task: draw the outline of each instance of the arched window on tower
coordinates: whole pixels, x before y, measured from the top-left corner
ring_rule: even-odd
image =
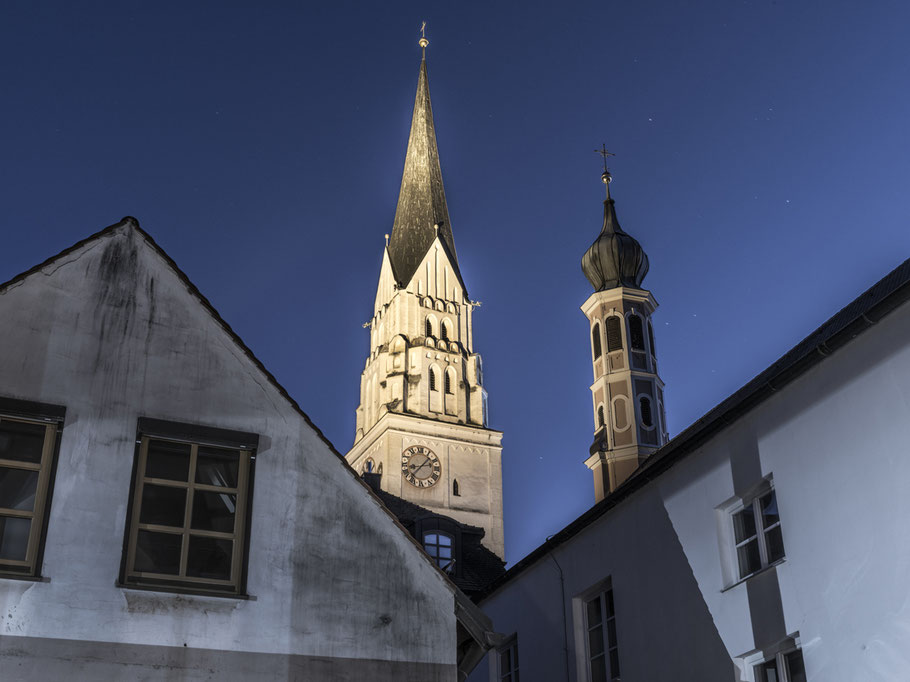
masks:
[[[425,323],[425,336],[429,337],[433,336],[433,326],[431,318],[427,317]]]
[[[621,325],[621,321],[618,315],[612,315],[606,319],[606,325],[607,347],[608,352],[612,352],[623,348]]]
[[[651,428],[654,426],[651,402],[649,398],[643,396],[639,399],[642,424],[647,428]]]
[[[459,487],[459,485],[457,479],[453,479],[453,496],[460,496]]]
[[[454,395],[454,387],[453,389],[454,380],[453,376],[454,372],[446,370],[444,380],[444,389],[445,393],[450,395]]]
[[[630,346],[633,351],[645,351],[643,323],[641,317],[635,314],[629,315],[629,324]]]
[[[651,354],[656,358],[656,353],[654,337],[653,329],[650,319],[648,322],[648,333],[650,349]]]
[[[592,340],[594,359],[598,359],[602,353],[600,326],[598,323],[595,323],[592,332]]]
[[[440,339],[448,341],[449,339],[449,332],[450,334],[449,324],[448,320],[443,320],[440,327]]]
[[[605,424],[605,420],[604,409],[603,405],[599,405],[597,412],[598,422],[598,427],[603,427]]]
[[[431,367],[429,369],[429,387],[430,391],[434,391],[438,390],[437,387],[437,383],[436,372],[435,368]]]

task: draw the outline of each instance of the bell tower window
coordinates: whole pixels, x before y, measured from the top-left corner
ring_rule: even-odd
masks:
[[[598,427],[602,427],[605,425],[605,421],[604,408],[602,404],[598,408],[597,413],[598,423]]]
[[[648,326],[648,334],[650,349],[652,356],[656,357],[656,353],[654,337],[653,328],[651,323],[649,319]]]
[[[644,351],[644,334],[642,318],[635,314],[629,316],[629,323],[630,345],[631,349],[635,351]]]
[[[594,357],[595,360],[601,356],[602,352],[601,342],[600,327],[601,326],[596,322],[592,330],[592,341]]]
[[[438,390],[437,385],[436,373],[435,368],[431,367],[429,369],[429,385],[430,391],[434,391]]]
[[[647,428],[651,428],[654,426],[651,402],[649,398],[645,397],[641,397],[639,400],[642,424]]]
[[[453,395],[454,393],[453,386],[452,371],[446,371],[444,379],[444,390],[446,394]]]
[[[433,326],[431,318],[428,317],[425,322],[425,336],[429,337],[433,336]]]
[[[621,325],[620,317],[613,315],[606,319],[607,351],[611,352],[623,349]]]

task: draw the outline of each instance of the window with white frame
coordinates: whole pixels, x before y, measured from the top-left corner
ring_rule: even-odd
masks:
[[[757,494],[731,510],[731,516],[735,548],[738,579],[743,579],[783,559],[785,555],[780,518],[777,503],[775,489],[765,485]]]
[[[513,636],[509,641],[497,650],[498,658],[498,667],[496,680],[503,682],[519,682],[519,668],[518,645],[517,636]]]
[[[589,682],[606,682],[620,679],[620,673],[615,612],[612,587],[610,583],[603,591],[584,600],[584,621],[586,636],[586,657],[588,677]]]
[[[807,678],[802,653],[800,648],[780,653],[753,666],[753,672],[754,682],[806,682]]]

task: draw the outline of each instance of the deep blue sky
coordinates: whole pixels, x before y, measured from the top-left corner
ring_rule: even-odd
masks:
[[[645,284],[661,303],[654,325],[672,435],[681,431],[910,254],[907,199],[910,174],[910,6],[905,2],[655,2],[541,3],[5,2],[0,10],[0,217],[3,227],[0,280],[5,280],[125,215],[134,215],[168,252],[343,453],[351,444],[360,373],[368,350],[367,331],[383,245],[394,215],[419,64],[417,28],[428,20],[430,82],[445,184],[461,268],[473,298],[485,303],[475,317],[475,345],[484,356],[493,427],[503,430],[507,559],[516,561],[594,502],[591,475],[583,464],[592,436],[588,326],[578,307],[591,292],[578,261],[601,227],[600,159],[592,151],[603,142],[615,153],[613,192],[621,225],[643,243],[652,263]]]

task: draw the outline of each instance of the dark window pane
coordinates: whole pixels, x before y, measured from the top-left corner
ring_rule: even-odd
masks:
[[[606,660],[603,656],[590,662],[591,668],[591,682],[607,682],[606,665]]]
[[[754,667],[756,682],[780,682],[780,679],[776,662],[776,660],[770,660]]]
[[[601,345],[600,326],[597,324],[595,324],[592,330],[592,338],[594,360],[600,357],[602,353]]]
[[[39,463],[41,459],[46,431],[46,425],[4,420],[0,421],[0,459],[4,459],[34,463]]]
[[[177,575],[179,571],[180,558],[182,541],[182,535],[138,530],[134,567],[135,571]]]
[[[644,350],[644,335],[642,319],[637,315],[632,314],[628,319],[630,338],[630,345],[631,349],[640,351]]]
[[[237,484],[239,463],[239,451],[213,448],[200,446],[197,454],[196,475],[195,479],[197,483],[222,486],[235,488]]]
[[[601,626],[597,626],[589,631],[589,656],[592,657],[598,656],[604,652],[603,631]]]
[[[606,610],[607,618],[612,618],[615,614],[614,604],[613,597],[613,593],[612,589],[606,592],[605,595]]]
[[[742,542],[748,538],[756,535],[755,521],[752,503],[740,511],[734,514],[733,518],[736,543]]]
[[[236,504],[236,494],[207,492],[197,490],[194,492],[191,528],[199,530],[208,530],[229,533],[234,533],[234,527]]]
[[[640,400],[640,412],[643,426],[651,428],[653,425],[653,418],[650,400],[646,397],[642,397]]]
[[[607,344],[608,352],[623,349],[622,339],[621,326],[620,320],[618,316],[607,317],[606,324]]]
[[[786,662],[789,675],[789,682],[806,682],[807,680],[802,654],[800,650],[797,650],[785,655]]]
[[[615,647],[617,644],[617,637],[616,632],[615,619],[608,619],[606,624],[607,624],[607,639],[609,647]]]
[[[774,562],[784,557],[785,556],[783,543],[781,526],[777,526],[766,533],[767,548],[769,557],[769,562]]]
[[[601,611],[600,596],[599,596],[591,600],[586,603],[587,611],[587,624],[588,628],[601,624]]]
[[[502,673],[510,673],[512,669],[511,660],[511,649],[506,649],[500,653],[500,669]]]
[[[231,556],[233,545],[233,541],[213,538],[191,536],[189,542],[189,549],[187,565],[187,575],[194,577],[229,580],[231,571]]]
[[[39,474],[37,471],[32,471],[0,467],[0,507],[23,511],[33,511],[35,497]]]
[[[184,523],[186,495],[186,489],[158,485],[146,484],[143,489],[139,523],[179,527],[183,527]]]
[[[766,528],[780,521],[779,517],[775,494],[772,490],[772,492],[764,496],[760,500],[760,506],[762,517],[762,527]]]
[[[157,440],[149,440],[148,446],[145,476],[149,477],[188,482],[191,445],[188,444]]]
[[[759,569],[761,565],[757,539],[753,540],[738,548],[737,549],[740,577],[744,577],[753,573]]]
[[[617,679],[620,677],[620,673],[618,653],[618,649],[614,649],[609,652],[610,664],[610,680]]]
[[[0,559],[11,560],[26,560],[31,520],[22,518],[0,517]]]

